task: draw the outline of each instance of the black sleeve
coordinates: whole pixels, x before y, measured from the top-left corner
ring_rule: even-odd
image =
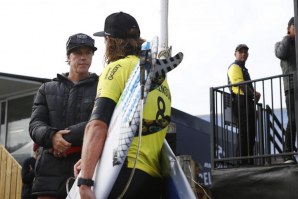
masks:
[[[287,59],[289,52],[288,53],[289,49],[290,41],[291,40],[289,36],[285,36],[282,41],[276,43],[275,46],[275,53],[276,57],[282,60],[283,60]]]
[[[46,97],[45,91],[46,89],[46,83],[43,83],[37,92],[34,101],[32,109],[32,112],[29,125],[29,133],[34,142],[43,147],[48,148],[52,147],[52,143],[51,138],[54,133],[60,130],[58,129],[50,126],[49,123],[49,112]]]
[[[63,138],[67,141],[73,144],[71,145],[73,146],[81,146],[83,141],[84,131],[85,128],[87,124],[87,121],[86,121],[68,127],[68,128],[71,132],[71,133],[63,135]]]
[[[111,99],[103,97],[102,97],[95,99],[95,103],[91,114],[90,121],[93,120],[99,120],[104,121],[108,126],[110,122],[110,121],[116,105],[116,103]]]

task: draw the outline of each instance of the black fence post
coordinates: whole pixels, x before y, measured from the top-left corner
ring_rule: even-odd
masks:
[[[294,83],[294,90],[295,108],[295,123],[296,127],[298,127],[298,74],[297,70],[295,72],[293,75]],[[295,27],[297,27],[298,23],[298,4],[297,0],[294,0],[294,19]],[[295,44],[296,62],[296,70],[298,63],[298,40],[296,37],[295,40]],[[296,129],[296,143],[298,139],[297,131],[297,128]]]
[[[210,91],[210,125],[210,140],[211,162],[211,168],[213,171],[214,167],[214,153],[215,153],[214,149],[215,147],[214,136],[216,132],[217,125],[215,123],[215,118],[216,120],[215,113],[215,105],[213,89],[211,86]]]

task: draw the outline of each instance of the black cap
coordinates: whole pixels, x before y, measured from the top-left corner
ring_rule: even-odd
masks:
[[[104,31],[99,32],[92,34],[95,36],[101,36],[99,37],[109,36],[115,38],[119,38],[123,39],[130,38],[139,38],[140,36],[140,30],[137,22],[135,18],[128,14],[123,12],[117,12],[119,13],[114,13],[108,16],[105,21]],[[131,36],[127,34],[129,30],[134,28],[137,29],[138,33],[137,35]]]
[[[97,50],[97,49],[94,45],[94,39],[87,35],[82,33],[80,33],[70,36],[66,44],[66,49],[68,54],[71,50],[72,50],[79,47],[85,46],[90,47],[93,51],[93,52]]]
[[[288,28],[292,25],[294,25],[294,17],[293,17],[289,20],[288,24]]]
[[[237,46],[235,50],[235,52],[239,51],[240,49],[244,48],[248,50],[249,49],[247,45],[245,44],[241,44],[237,45]]]

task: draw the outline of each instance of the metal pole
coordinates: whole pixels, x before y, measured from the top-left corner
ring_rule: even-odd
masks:
[[[215,107],[214,103],[215,103],[214,97],[215,97],[213,88],[212,87],[208,90],[210,90],[210,142],[211,160],[211,169],[213,170],[215,167],[214,161],[215,155],[215,140],[214,142],[216,130],[217,127],[215,123],[216,118],[215,115]]]
[[[297,126],[298,128],[298,74],[297,70],[295,72],[293,75],[294,81],[294,90],[295,108],[295,120],[296,128]],[[297,27],[298,23],[298,4],[297,0],[294,0],[294,19],[295,27]],[[296,37],[295,38],[295,44],[296,62],[296,70],[298,63],[298,41]],[[297,128],[296,129],[296,140],[298,139],[297,130]]]
[[[161,3],[160,6],[161,9],[160,14],[160,28],[159,47],[159,53],[158,57],[161,59],[163,59],[167,58],[171,56],[171,52],[169,47],[168,46],[168,8],[169,4],[168,0],[161,0],[160,3]]]

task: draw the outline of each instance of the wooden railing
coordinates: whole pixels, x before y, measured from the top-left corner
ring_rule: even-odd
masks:
[[[3,199],[21,199],[22,184],[21,171],[21,167],[19,164],[10,154],[1,144],[0,146],[0,198]]]

